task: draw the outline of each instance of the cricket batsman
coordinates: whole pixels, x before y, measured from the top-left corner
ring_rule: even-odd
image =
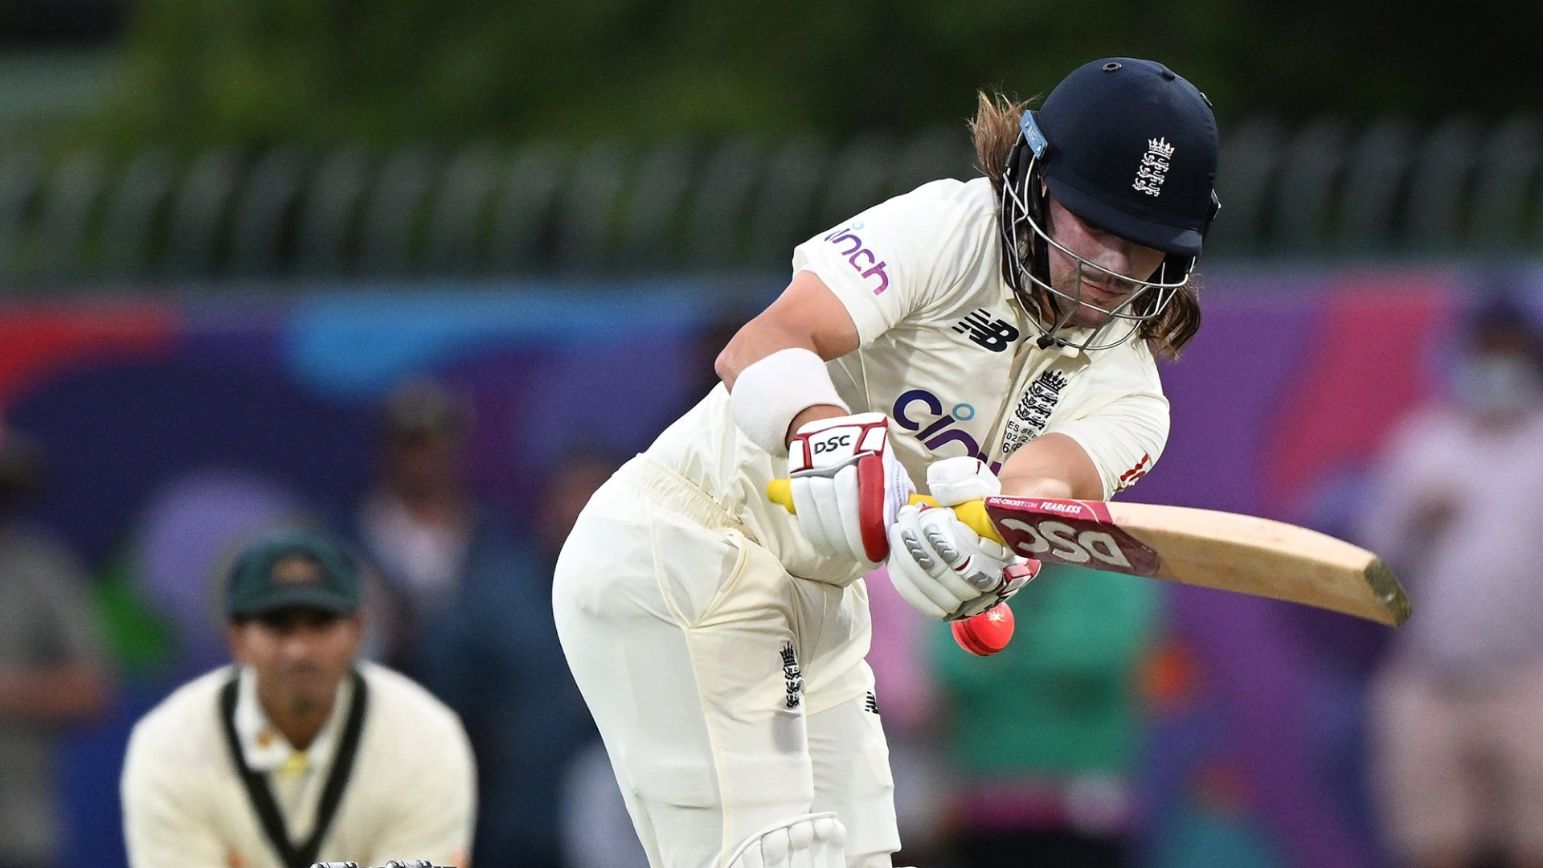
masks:
[[[877,205],[797,246],[791,283],[773,303],[739,330],[715,362],[723,382],[603,485],[581,513],[556,565],[553,609],[566,657],[603,737],[631,817],[652,865],[662,868],[752,868],[763,865],[888,866],[899,845],[888,758],[869,666],[870,620],[863,574],[883,563],[900,595],[938,621],[966,618],[1007,600],[1038,568],[969,529],[948,507],[991,494],[1106,499],[1146,474],[1162,451],[1170,424],[1154,356],[1175,353],[1195,334],[1201,318],[1191,277],[1218,203],[1214,187],[1219,140],[1209,101],[1193,85],[1156,61],[1109,57],[1080,66],[1056,86],[1038,109],[982,94],[971,128],[984,178],[936,181]],[[766,485],[789,477],[795,513],[767,500]],[[907,506],[914,480],[925,480],[941,508]]]

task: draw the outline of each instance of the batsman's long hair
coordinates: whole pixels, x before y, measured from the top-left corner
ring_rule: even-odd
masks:
[[[1013,148],[1021,137],[1020,118],[1035,100],[1016,101],[999,93],[991,94],[981,91],[978,95],[976,116],[969,123],[979,168],[989,178],[997,201],[1001,201],[1004,176]],[[1191,271],[1189,279],[1177,291],[1159,315],[1140,324],[1138,336],[1147,341],[1156,354],[1168,358],[1177,358],[1181,350],[1197,333],[1202,323],[1195,272]],[[1004,262],[1004,277],[1015,287],[1017,283],[1006,274]]]

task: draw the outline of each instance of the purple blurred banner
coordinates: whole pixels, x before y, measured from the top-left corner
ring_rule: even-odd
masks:
[[[389,389],[407,377],[429,374],[471,397],[477,415],[471,455],[478,491],[519,517],[530,517],[544,466],[574,448],[598,448],[622,455],[640,448],[712,383],[711,359],[723,332],[699,294],[649,286],[502,289],[483,285],[372,293],[353,289],[295,299],[11,305],[0,309],[0,408],[7,423],[34,435],[47,447],[52,480],[35,517],[67,535],[96,566],[127,557],[141,566],[144,597],[192,619],[208,600],[186,585],[203,581],[222,553],[199,548],[182,516],[201,516],[210,534],[230,531],[216,514],[227,508],[231,526],[280,514],[332,514],[359,495],[372,470],[376,407]],[[1449,269],[1357,273],[1256,271],[1212,274],[1203,295],[1206,323],[1193,346],[1164,372],[1174,422],[1167,452],[1129,498],[1265,515],[1344,535],[1367,464],[1398,417],[1441,386],[1441,360],[1456,314],[1490,278]],[[1382,627],[1312,620],[1289,606],[1183,587],[1170,594],[1170,630],[1189,661],[1183,696],[1160,717],[1151,797],[1169,806],[1224,778],[1234,808],[1255,820],[1285,865],[1368,865],[1371,849],[1364,819],[1344,806],[1354,769],[1325,766],[1325,742],[1345,738],[1319,719],[1325,682],[1356,668],[1332,649],[1376,646]],[[1536,297],[1537,273],[1505,276]],[[167,562],[193,551],[197,561]]]

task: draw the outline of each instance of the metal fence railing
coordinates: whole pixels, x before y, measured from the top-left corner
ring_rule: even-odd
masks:
[[[453,152],[411,147],[383,155],[350,148],[323,154],[283,148],[255,155],[214,149],[185,159],[154,150],[119,160],[88,151],[48,160],[26,153],[0,153],[0,286],[37,288],[256,279],[483,277],[503,275],[758,271],[784,268],[792,244],[868,205],[934,177],[971,175],[971,156],[963,130],[945,130],[900,141],[876,137],[836,144],[802,139],[771,147],[745,140],[707,146],[677,141],[642,150],[608,142],[576,150],[541,142],[509,150],[474,144]],[[1281,256],[1415,257],[1532,256],[1543,252],[1543,125],[1530,115],[1491,123],[1461,116],[1425,127],[1393,119],[1357,126],[1330,117],[1294,128],[1264,117],[1225,129],[1219,189],[1224,207],[1208,244],[1208,256],[1233,259]]]

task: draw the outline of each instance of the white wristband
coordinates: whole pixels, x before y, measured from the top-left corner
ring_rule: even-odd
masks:
[[[791,348],[777,351],[749,365],[740,372],[731,391],[731,408],[736,425],[749,439],[774,456],[785,456],[787,452],[786,440],[789,427],[796,416],[806,408],[817,405],[834,405],[849,413],[847,405],[838,395],[823,360],[815,353],[807,349]]]

